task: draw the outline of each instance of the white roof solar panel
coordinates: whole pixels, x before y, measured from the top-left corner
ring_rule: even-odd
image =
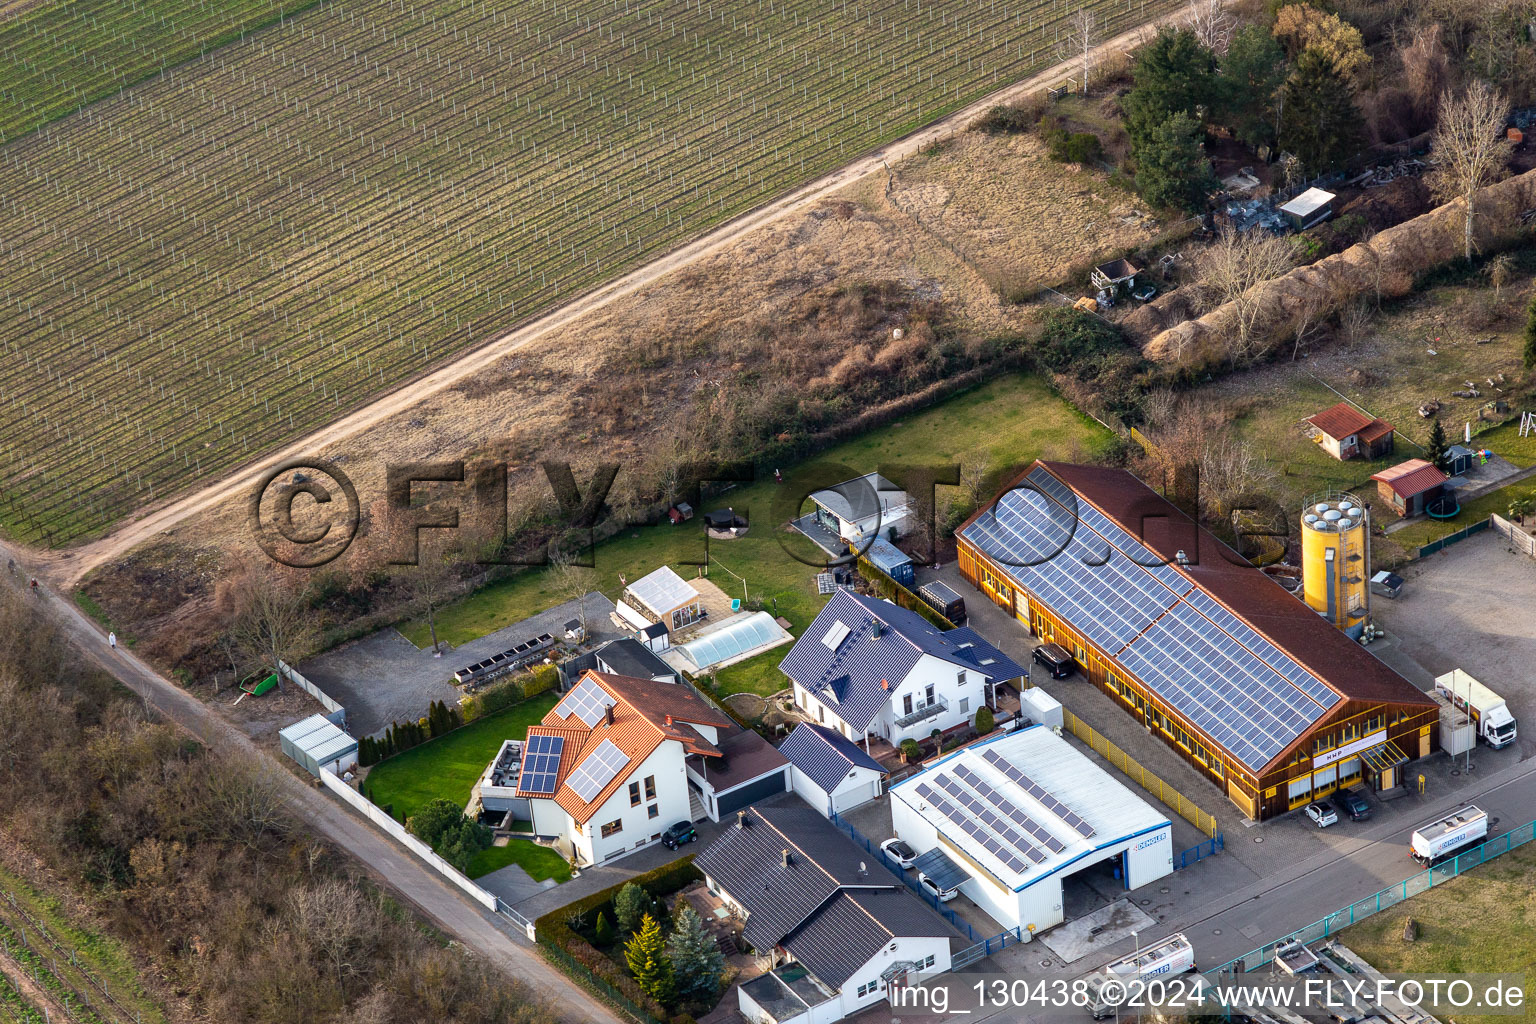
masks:
[[[568,694],[562,699],[555,709],[556,716],[567,717],[575,715],[589,728],[594,727],[604,716],[604,707],[614,705],[618,702],[599,685],[590,679],[584,679]]]

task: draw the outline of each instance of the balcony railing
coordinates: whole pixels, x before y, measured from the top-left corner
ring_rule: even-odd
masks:
[[[915,708],[912,712],[896,719],[895,724],[897,728],[904,728],[935,717],[948,709],[947,701],[940,696],[932,703]]]

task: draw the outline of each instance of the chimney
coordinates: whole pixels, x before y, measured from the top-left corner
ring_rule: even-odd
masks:
[[[669,714],[665,716],[665,725],[670,728],[674,724],[672,715]]]
[[[792,861],[791,854],[789,848],[784,848],[782,851],[782,863],[785,868],[791,867]]]
[[[1186,553],[1183,549],[1180,549],[1176,552],[1175,559],[1178,565],[1185,566],[1189,565],[1189,559]]]
[[[883,636],[884,627],[884,623],[877,618],[872,620],[871,631],[871,636],[877,638]]]
[[[749,823],[749,819],[745,810],[739,810],[737,824],[738,829],[745,829]]]
[[[881,684],[883,690],[888,691],[891,689],[888,679],[882,679]]]
[[[604,720],[607,726],[612,726],[614,723],[614,716],[613,705],[604,703]]]

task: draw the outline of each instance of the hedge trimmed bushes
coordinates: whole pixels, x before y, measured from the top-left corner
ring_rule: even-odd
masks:
[[[703,876],[693,865],[693,855],[689,854],[681,859],[582,898],[537,919],[535,923],[539,943],[564,954],[556,962],[572,961],[591,974],[597,980],[658,1021],[668,1021],[669,1011],[644,991],[637,982],[609,957],[594,947],[572,927],[571,923],[595,912],[614,914],[613,901],[621,888],[630,883],[638,885],[654,898],[680,889]],[[686,1024],[682,1015],[671,1019],[673,1024]]]
[[[462,715],[466,723],[495,713],[522,701],[552,689],[558,682],[558,668],[554,665],[539,665],[526,674],[518,675],[487,686],[465,700],[462,705]]]

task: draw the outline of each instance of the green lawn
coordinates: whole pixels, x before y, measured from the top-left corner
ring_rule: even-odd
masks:
[[[777,668],[791,647],[785,645],[719,670],[717,674],[721,691],[727,694],[748,692],[767,697],[789,685],[787,677]]]
[[[551,878],[559,882],[567,881],[571,876],[569,865],[556,851],[527,840],[512,839],[504,847],[492,847],[478,852],[470,859],[468,877],[475,879],[512,864],[517,864],[535,880],[540,881]]]
[[[365,785],[367,794],[381,807],[391,807],[394,817],[403,821],[431,800],[440,797],[461,805],[467,803],[473,786],[505,739],[525,739],[528,726],[538,723],[559,699],[559,694],[550,691],[465,726],[381,762],[370,770]]]
[[[1515,497],[1536,498],[1536,480],[1526,480],[1491,492],[1464,504],[1453,519],[1443,521],[1424,518],[1390,534],[1393,541],[1411,552],[1427,544],[1458,531],[1495,513],[1507,517],[1509,504]],[[1527,522],[1532,521],[1528,515]]]
[[[1529,844],[1476,868],[1460,878],[1417,895],[1340,933],[1342,942],[1382,972],[1440,976],[1450,973],[1510,973],[1536,977],[1536,901],[1532,895],[1536,880],[1536,849]],[[1525,1019],[1529,1017],[1456,1015],[1457,1024]],[[1419,937],[1411,944],[1403,940],[1404,923],[1410,917],[1420,925]]]
[[[814,461],[847,466],[851,476],[867,472],[882,463],[954,460],[966,464],[979,460],[994,468],[1043,456],[1082,458],[1107,442],[1111,434],[1064,402],[1038,377],[1010,373],[924,411],[831,448]],[[786,554],[786,547],[808,557],[814,551],[803,537],[771,526],[789,519],[771,506],[789,493],[768,476],[711,501],[708,508],[729,504],[755,524],[746,536],[728,542],[712,542],[708,548],[709,578],[730,595],[761,599],[769,610],[789,619],[795,632],[805,628],[826,600],[814,588],[815,569]],[[619,575],[631,581],[664,564],[672,564],[688,579],[700,571],[688,563],[706,560],[701,530],[663,524],[632,529],[598,546],[590,585],[614,598],[620,590]],[[462,644],[548,608],[562,599],[545,572],[528,571],[487,587],[438,613],[438,635],[452,644]],[[767,671],[750,661],[725,672],[753,692],[769,685]],[[420,647],[430,642],[424,621],[403,625],[403,633]],[[753,660],[778,662],[781,652]],[[946,503],[949,495],[941,488],[938,501]]]

